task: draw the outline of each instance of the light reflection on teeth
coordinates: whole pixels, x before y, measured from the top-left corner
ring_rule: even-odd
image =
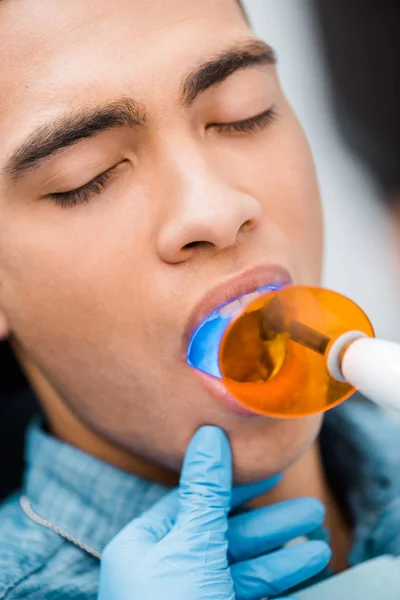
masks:
[[[241,302],[241,298],[240,298],[222,307],[218,312],[221,318],[230,318],[236,315],[241,309],[242,304]]]
[[[242,308],[246,306],[254,300],[264,294],[267,290],[271,291],[271,287],[267,286],[254,292],[244,295],[240,297],[234,301],[224,306],[217,311],[217,314],[222,318],[226,319],[231,318],[235,316],[240,312]]]
[[[258,291],[248,294],[245,295],[240,298],[240,302],[243,307],[246,306],[261,295],[262,292],[261,291]]]

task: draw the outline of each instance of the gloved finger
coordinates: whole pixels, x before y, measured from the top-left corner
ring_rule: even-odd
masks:
[[[316,575],[326,567],[331,557],[331,552],[328,546],[323,542],[306,542],[254,559],[233,565],[231,571],[237,600],[258,600],[264,597],[279,595]]]
[[[228,536],[229,559],[231,563],[245,560],[265,553],[280,547],[297,537],[306,535],[314,531],[323,524],[325,509],[320,502],[312,498],[301,498],[290,500],[267,507],[240,514],[229,519]]]
[[[141,516],[128,525],[120,532],[119,537],[120,541],[133,541],[133,539],[142,542],[154,543],[160,541],[172,528],[176,521],[179,503],[179,489],[177,488],[169,493],[150,508]],[[275,486],[282,478],[281,474],[266,480],[236,487],[232,492],[232,506],[238,506],[266,492]]]
[[[113,545],[129,543],[132,549],[134,544],[140,547],[158,542],[167,535],[175,523],[179,505],[178,490],[174,490],[165,496],[139,517],[133,520],[119,532],[113,541]]]
[[[206,426],[199,429],[193,437],[186,452],[181,474],[179,490],[180,505],[176,526],[187,529],[196,529],[196,535],[209,536],[210,532],[214,533],[213,541],[218,542],[218,538],[225,541],[225,537],[227,526],[227,516],[230,509],[232,485],[232,459],[230,446],[226,434],[219,428],[212,426]]]
[[[283,476],[281,474],[259,482],[233,487],[232,494],[231,507],[235,508],[267,492],[278,484],[281,480]]]
[[[115,541],[123,543],[128,542],[132,544],[135,540],[138,544],[153,543],[160,541],[172,528],[176,521],[179,503],[179,489],[178,488],[168,494],[149,509],[140,517],[136,519],[126,526],[118,535]],[[277,484],[280,480],[282,476],[279,475],[267,480],[237,487],[233,491],[233,499],[232,504],[236,506],[240,505],[261,494],[266,492]]]

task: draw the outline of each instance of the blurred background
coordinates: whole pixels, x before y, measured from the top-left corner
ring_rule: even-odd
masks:
[[[370,317],[379,337],[400,341],[400,248],[394,240],[393,213],[387,202],[388,182],[392,183],[394,166],[387,173],[380,148],[376,149],[376,167],[379,162],[379,177],[351,146],[353,139],[356,146],[363,148],[364,140],[360,139],[360,132],[351,132],[346,121],[349,115],[337,105],[337,76],[344,85],[340,92],[347,91],[346,82],[360,81],[359,89],[351,89],[362,117],[368,120],[368,110],[371,111],[371,129],[378,127],[385,131],[390,142],[400,137],[395,123],[386,119],[389,102],[394,107],[394,83],[390,80],[396,59],[382,42],[393,43],[396,28],[400,40],[399,21],[394,22],[395,0],[382,0],[378,3],[366,0],[267,0],[245,0],[244,3],[255,31],[277,51],[279,72],[283,87],[304,128],[313,152],[320,184],[325,216],[326,242],[324,285],[349,296],[361,305]],[[378,82],[373,71],[376,66],[388,78]],[[371,13],[368,22],[362,23],[369,9]],[[371,31],[381,36],[376,42]],[[372,99],[370,89],[377,91]],[[347,132],[346,140],[341,125]],[[379,105],[379,114],[373,103]]]

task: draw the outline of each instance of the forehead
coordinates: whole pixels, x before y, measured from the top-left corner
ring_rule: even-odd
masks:
[[[0,70],[0,108],[5,120],[19,120],[28,114],[31,120],[41,113],[57,110],[60,104],[83,101],[93,96],[96,101],[111,95],[127,94],[135,96],[151,86],[155,89],[180,76],[198,61],[228,42],[248,35],[248,29],[237,0],[140,0],[78,0],[53,0],[45,3],[41,0],[5,0],[0,2],[0,55],[2,59]]]
[[[150,111],[163,105],[175,93],[183,75],[205,59],[227,45],[249,36],[249,30],[237,0],[126,0],[49,0],[0,0],[0,128],[2,139],[0,162],[4,161],[12,148],[17,146],[30,132],[72,108],[79,108],[92,102],[97,104],[126,96],[133,97],[147,106]]]

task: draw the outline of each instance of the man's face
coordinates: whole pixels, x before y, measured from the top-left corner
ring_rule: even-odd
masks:
[[[0,309],[7,329],[62,399],[87,425],[116,444],[167,467],[178,468],[187,443],[196,428],[209,422],[223,427],[232,439],[237,480],[258,478],[285,468],[308,447],[320,425],[320,417],[283,421],[242,415],[219,401],[201,385],[185,362],[184,332],[194,307],[209,290],[259,265],[280,265],[288,270],[296,283],[319,283],[321,252],[321,221],[317,186],[311,156],[300,128],[280,88],[270,52],[253,36],[235,0],[54,0],[11,0],[0,5],[0,211]]]

